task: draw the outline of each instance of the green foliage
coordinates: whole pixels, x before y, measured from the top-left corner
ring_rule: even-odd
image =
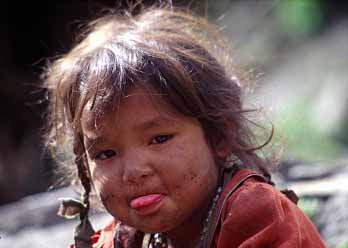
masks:
[[[299,202],[298,203],[299,208],[300,208],[311,220],[319,209],[320,205],[320,203],[318,199],[317,199],[300,198]]]
[[[277,14],[279,21],[282,26],[283,30],[291,36],[302,36],[309,35],[316,31],[319,27],[322,21],[323,16],[322,9],[322,4],[320,0],[280,0],[277,10]]]
[[[337,244],[336,248],[348,248],[348,243],[342,243],[338,245]]]
[[[321,132],[317,126],[311,121],[311,115],[310,101],[304,100],[300,100],[290,105],[276,116],[275,121],[275,125],[278,131],[277,134],[284,141],[285,149],[285,155],[304,160],[319,160],[332,159],[340,155],[342,148],[334,138]]]

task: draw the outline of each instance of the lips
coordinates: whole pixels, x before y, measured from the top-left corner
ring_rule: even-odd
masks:
[[[130,203],[130,207],[136,211],[139,215],[147,215],[152,214],[157,211],[159,210],[159,209],[162,205],[162,201],[165,195],[161,194],[148,194],[146,195],[140,196],[133,199]]]

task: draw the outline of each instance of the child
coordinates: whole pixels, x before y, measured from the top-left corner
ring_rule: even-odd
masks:
[[[263,146],[256,146],[255,136],[246,117],[251,111],[244,109],[241,98],[242,90],[234,72],[222,65],[228,60],[222,58],[223,41],[212,27],[205,21],[186,12],[162,7],[149,9],[135,16],[127,15],[107,15],[92,23],[89,31],[78,45],[51,66],[47,72],[45,81],[50,97],[50,129],[47,142],[58,158],[73,154],[78,176],[85,190],[84,203],[68,201],[64,205],[75,203],[80,209],[81,224],[77,227],[74,247],[219,247],[283,247],[325,247],[318,233],[305,215],[287,197],[272,186],[266,163],[256,152]],[[114,222],[95,233],[88,221],[89,199],[93,187],[107,211],[114,217]]]

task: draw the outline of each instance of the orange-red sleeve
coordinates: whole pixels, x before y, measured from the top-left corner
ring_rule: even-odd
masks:
[[[113,246],[113,239],[115,230],[116,222],[114,219],[112,222],[111,222],[103,228],[95,232],[91,237],[91,243],[93,248],[112,248]],[[74,244],[73,244],[68,248],[76,248]]]
[[[249,179],[235,192],[228,199],[222,211],[221,220],[221,224],[214,240],[217,248],[263,248],[321,248],[325,246],[318,233],[315,227],[299,208],[281,193],[272,186],[265,183],[259,182],[253,179]]]

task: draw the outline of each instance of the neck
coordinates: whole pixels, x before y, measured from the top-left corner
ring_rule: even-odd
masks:
[[[167,236],[171,242],[174,247],[182,248],[192,248],[196,247],[200,242],[203,235],[208,235],[202,230],[207,228],[208,221],[211,221],[212,214],[214,210],[217,200],[222,189],[218,187],[213,193],[207,205],[202,208],[202,211],[198,211],[196,214],[192,215],[189,219],[173,230],[167,232]]]
[[[183,223],[173,230],[170,231],[166,233],[167,238],[168,238],[173,246],[173,247],[178,248],[195,248],[200,240],[201,234],[207,214],[209,206],[204,207],[204,211],[200,211],[199,215],[196,215]]]

